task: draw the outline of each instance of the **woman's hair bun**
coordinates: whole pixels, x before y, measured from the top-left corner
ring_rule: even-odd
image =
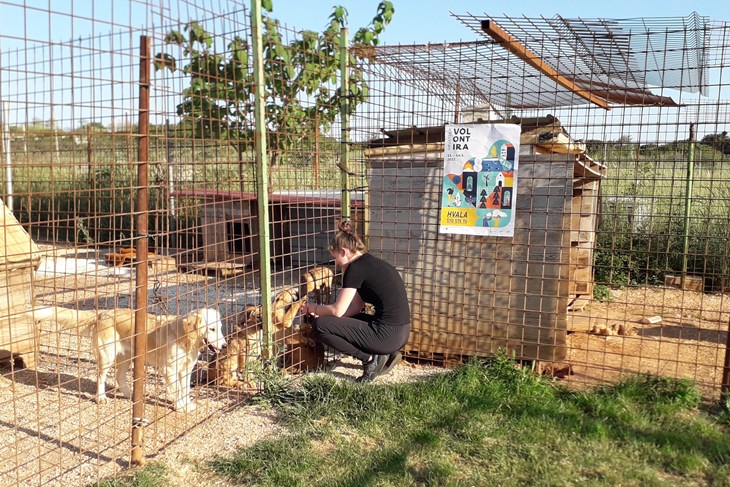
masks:
[[[350,220],[342,220],[338,225],[338,227],[339,231],[347,233],[352,233],[353,231],[352,225]]]

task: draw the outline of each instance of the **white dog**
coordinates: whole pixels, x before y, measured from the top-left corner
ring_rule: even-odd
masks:
[[[215,352],[226,346],[219,312],[209,307],[181,316],[170,315],[164,316],[147,315],[148,326],[146,364],[153,366],[165,377],[167,391],[177,410],[193,410],[194,406],[190,399],[190,379],[200,351],[207,345]],[[130,367],[133,354],[133,339],[135,324],[135,311],[130,309],[91,311],[54,307],[35,309],[34,314],[36,320],[55,320],[63,330],[74,328],[81,334],[91,336],[92,348],[97,361],[97,401],[102,402],[106,400],[106,377],[112,366],[116,365],[116,381],[122,395],[128,398],[132,395],[127,380],[127,373]]]

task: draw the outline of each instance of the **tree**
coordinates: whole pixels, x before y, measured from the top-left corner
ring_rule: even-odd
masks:
[[[719,151],[724,155],[730,154],[730,138],[727,131],[724,131],[718,134],[713,134],[707,135],[701,139],[701,143],[708,145]]]
[[[263,35],[267,144],[273,151],[272,164],[278,151],[285,151],[306,142],[321,130],[327,130],[340,114],[340,100],[347,95],[352,109],[367,99],[368,89],[354,54],[350,53],[349,93],[343,94],[338,86],[340,70],[340,44],[341,28],[347,26],[347,9],[336,5],[329,17],[329,23],[322,34],[303,30],[301,37],[288,43],[283,42],[279,21],[263,15]],[[170,31],[165,38],[166,44],[179,46],[183,51],[184,65],[180,69],[190,78],[190,85],[182,92],[183,100],[177,107],[177,112],[191,128],[195,136],[227,141],[235,147],[242,161],[244,152],[253,145],[254,111],[254,79],[248,40],[237,36],[220,52],[211,34],[198,22],[192,21],[185,25],[183,32]],[[382,1],[378,6],[376,15],[368,26],[359,29],[352,38],[353,44],[372,46],[379,44],[379,37],[392,18],[395,9],[390,1]],[[167,53],[157,53],[154,63],[157,69],[178,70],[179,60]],[[264,1],[263,9],[272,13],[271,1]]]

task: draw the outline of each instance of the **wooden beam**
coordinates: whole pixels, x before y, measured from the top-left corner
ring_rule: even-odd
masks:
[[[611,109],[607,101],[582,88],[567,78],[561,75],[554,69],[545,63],[534,53],[491,20],[483,20],[481,23],[482,30],[510,52],[553,80],[560,85],[573,92],[590,102],[595,104],[607,110]]]

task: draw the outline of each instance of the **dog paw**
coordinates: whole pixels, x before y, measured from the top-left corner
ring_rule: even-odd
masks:
[[[97,395],[95,398],[95,402],[99,404],[102,404],[108,402],[109,399],[107,395],[105,394],[100,394],[102,395]]]

